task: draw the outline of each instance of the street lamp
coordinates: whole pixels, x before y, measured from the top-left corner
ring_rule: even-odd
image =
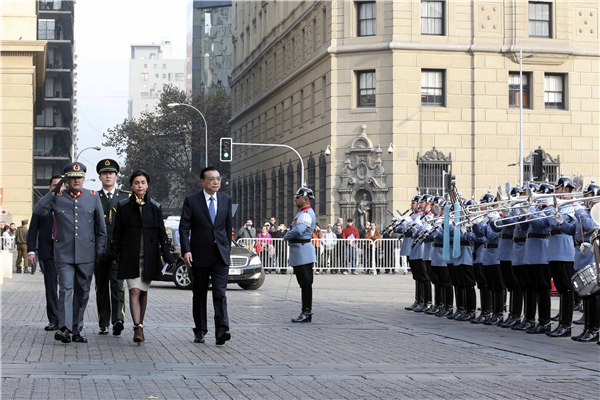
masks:
[[[203,114],[195,107],[190,104],[184,103],[169,103],[167,106],[172,109],[179,106],[185,106],[193,109],[201,116],[204,123],[205,131],[205,167],[208,167],[208,142],[207,123],[205,118]]]
[[[520,170],[519,173],[520,186],[524,184],[523,169],[524,168],[523,161],[523,82],[523,70],[522,66],[524,58],[531,58],[537,55],[533,54],[523,57],[522,52],[522,48],[520,48],[519,58],[520,70],[519,102],[520,116],[520,130],[519,165]]]
[[[77,162],[80,155],[85,151],[91,149],[95,149],[93,150],[100,151],[101,149],[101,147],[97,146],[91,146],[93,147],[89,147],[85,148],[78,153],[75,158],[75,162]]]

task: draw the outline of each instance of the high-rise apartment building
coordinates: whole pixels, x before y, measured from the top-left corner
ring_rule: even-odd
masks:
[[[47,192],[49,179],[54,175],[62,173],[64,166],[70,163],[73,158],[76,128],[75,119],[76,105],[74,72],[76,68],[75,62],[74,27],[74,1],[38,1],[37,38],[47,41],[46,76],[43,88],[43,107],[35,116],[34,146],[33,151],[34,175],[34,202]]]
[[[22,219],[30,218],[32,210],[32,190],[34,183],[34,163],[33,159],[35,114],[41,110],[43,102],[46,50],[46,40],[38,40],[37,30],[38,22],[38,7],[35,0],[24,1],[4,2],[0,8],[0,141],[0,208],[3,212],[0,219],[17,223]]]
[[[406,209],[406,202],[417,192],[441,193],[443,172],[451,170],[456,176],[458,189],[465,197],[478,196],[509,181],[514,185],[519,178],[520,134],[522,120],[525,178],[529,176],[529,153],[537,150],[545,171],[538,179],[554,180],[561,174],[583,173],[585,181],[600,175],[600,87],[599,5],[597,1],[476,1],[413,0],[409,1],[233,1],[233,12],[232,135],[235,142],[286,143],[298,150],[303,158],[305,181],[316,193],[316,211],[322,223],[341,217],[359,217],[358,205],[362,203],[368,219],[381,223],[388,220],[386,210]],[[232,192],[235,202],[242,205],[237,217],[263,220],[273,215],[283,222],[290,222],[295,212],[292,202],[293,193],[302,183],[299,159],[292,153],[261,147],[234,147],[232,167]],[[521,63],[523,68],[523,101],[519,95]]]
[[[185,59],[171,59],[171,43],[166,41],[160,44],[131,45],[131,56],[129,66],[129,88],[128,111],[129,119],[138,118],[142,112],[152,111],[158,104],[164,84],[170,84],[182,90],[185,90]]]

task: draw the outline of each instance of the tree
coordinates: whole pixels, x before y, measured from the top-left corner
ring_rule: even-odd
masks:
[[[125,159],[119,180],[125,187],[129,186],[128,178],[134,170],[143,169],[147,171],[151,179],[149,191],[156,200],[161,203],[166,215],[179,213],[185,196],[200,189],[200,171],[204,166],[204,125],[199,115],[193,110],[187,107],[168,108],[168,103],[191,103],[203,113],[207,121],[209,140],[209,164],[218,168],[223,177],[223,190],[227,190],[229,171],[228,165],[222,165],[218,160],[218,149],[220,136],[229,136],[230,97],[222,88],[209,92],[202,91],[199,96],[190,101],[185,92],[170,85],[165,85],[161,94],[159,103],[153,111],[143,113],[138,119],[127,120],[104,133],[105,141],[102,145],[114,147],[119,155]]]

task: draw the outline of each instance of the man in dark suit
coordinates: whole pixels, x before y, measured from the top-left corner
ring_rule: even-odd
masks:
[[[214,310],[214,316],[217,345],[222,345],[231,338],[227,311],[226,290],[230,260],[230,252],[232,229],[231,199],[228,195],[218,192],[221,184],[221,178],[217,169],[213,167],[207,167],[201,171],[201,182],[204,189],[187,197],[183,205],[179,228],[181,247],[186,264],[192,268],[193,278],[193,308],[195,343],[204,343],[204,336],[208,332],[206,311],[207,293],[209,278],[212,283],[212,291]]]
[[[33,214],[31,218],[31,222],[27,237],[28,260],[33,269],[39,260],[41,272],[44,276],[47,316],[49,321],[48,325],[44,328],[47,331],[54,331],[59,329],[58,302],[58,288],[57,271],[54,260],[53,230],[54,222],[54,217],[52,212],[45,215]],[[56,186],[61,179],[61,175],[55,175],[50,180],[49,191],[54,190]]]

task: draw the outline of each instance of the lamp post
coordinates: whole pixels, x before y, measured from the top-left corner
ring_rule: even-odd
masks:
[[[101,147],[97,146],[93,146],[85,148],[78,153],[75,158],[75,162],[77,162],[80,155],[85,151],[91,149],[95,149],[93,150],[100,151],[101,149]]]
[[[184,103],[169,103],[167,106],[172,109],[179,106],[185,106],[193,109],[201,116],[204,123],[205,131],[205,167],[208,167],[208,142],[207,123],[205,118],[203,114],[195,107],[190,104]]]
[[[519,57],[520,71],[519,92],[520,126],[520,131],[519,154],[519,169],[520,167],[519,176],[520,186],[524,185],[523,156],[523,96],[523,68],[522,66],[524,58],[531,58],[536,56],[533,54],[523,57],[522,52],[522,48],[520,48]]]

